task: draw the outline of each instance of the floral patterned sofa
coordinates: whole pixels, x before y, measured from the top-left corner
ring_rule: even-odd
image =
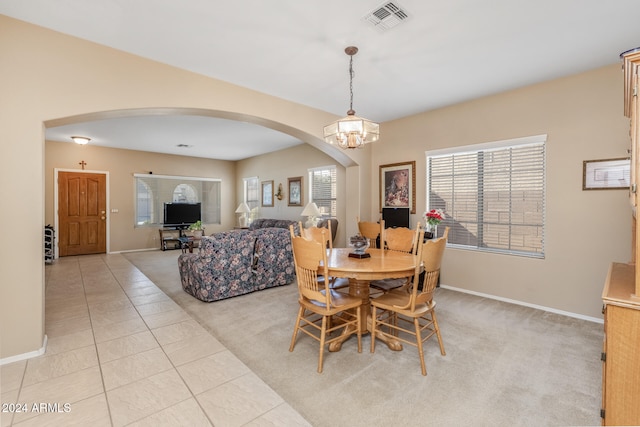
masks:
[[[287,224],[287,228],[270,227],[245,230],[237,230],[217,233],[202,238],[200,251],[196,253],[187,253],[179,255],[178,262],[182,286],[185,291],[200,300],[210,302],[245,294],[264,289],[289,284],[295,280],[295,272],[289,228]]]
[[[260,218],[253,220],[249,226],[249,230],[254,230],[264,228],[274,227],[279,228],[283,228],[289,231],[289,225],[294,225],[294,230],[298,235],[299,231],[298,228],[300,223],[297,221],[281,219]]]

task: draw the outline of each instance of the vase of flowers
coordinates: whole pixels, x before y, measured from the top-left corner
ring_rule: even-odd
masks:
[[[425,238],[431,239],[437,237],[437,227],[445,217],[444,212],[440,209],[431,209],[429,212],[425,212],[424,216],[425,220]]]

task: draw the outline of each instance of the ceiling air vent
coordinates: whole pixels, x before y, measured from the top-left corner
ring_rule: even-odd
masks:
[[[380,32],[386,31],[396,26],[409,18],[409,16],[405,9],[404,9],[395,2],[386,2],[364,16],[363,20],[371,24],[374,28]]]

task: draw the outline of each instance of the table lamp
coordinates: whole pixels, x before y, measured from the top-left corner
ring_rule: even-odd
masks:
[[[239,226],[242,227],[246,227],[247,225],[247,214],[251,212],[250,208],[249,207],[246,202],[241,202],[235,212],[241,214],[238,219]]]
[[[317,205],[313,201],[312,203],[307,204],[301,214],[301,216],[307,216],[308,218],[305,224],[306,228],[311,227],[316,225],[317,221],[316,217],[321,216],[321,213]]]

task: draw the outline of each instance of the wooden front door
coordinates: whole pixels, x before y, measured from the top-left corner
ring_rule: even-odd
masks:
[[[59,256],[93,254],[106,252],[106,175],[95,173],[67,172],[58,172],[58,219],[59,231],[58,236]]]

